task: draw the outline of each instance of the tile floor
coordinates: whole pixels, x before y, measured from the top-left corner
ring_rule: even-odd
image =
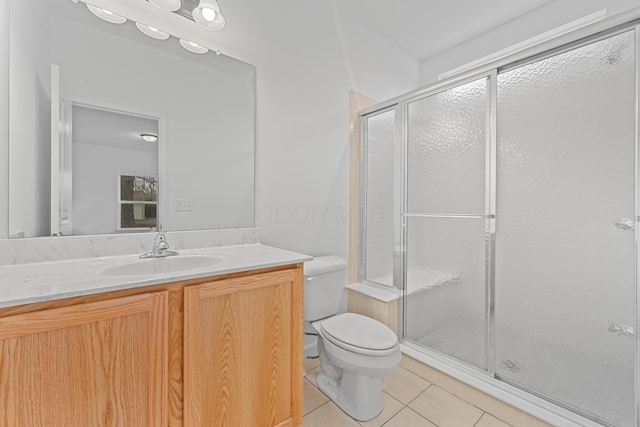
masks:
[[[385,407],[381,414],[371,420],[364,422],[358,422],[350,418],[321,392],[316,387],[316,380],[320,370],[316,360],[306,362],[307,373],[304,382],[304,415],[302,427],[450,427],[509,427],[509,424],[453,395],[402,367],[398,367],[394,374],[384,379],[383,384]]]

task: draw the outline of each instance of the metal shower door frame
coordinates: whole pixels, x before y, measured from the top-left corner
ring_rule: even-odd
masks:
[[[409,97],[400,101],[402,112],[402,119],[400,132],[403,137],[400,143],[403,159],[401,171],[403,177],[400,203],[393,208],[397,211],[400,206],[401,250],[399,254],[401,258],[398,263],[402,270],[402,295],[406,295],[407,255],[407,244],[408,234],[407,219],[413,217],[443,218],[458,219],[485,219],[485,321],[486,325],[484,338],[486,351],[484,355],[486,369],[482,369],[457,360],[455,362],[487,374],[493,377],[494,373],[495,348],[492,344],[495,339],[492,330],[494,326],[493,315],[495,309],[494,298],[495,285],[493,272],[495,243],[495,224],[496,140],[496,110],[497,74],[496,70],[490,70],[428,87]],[[409,128],[408,111],[410,104],[450,90],[482,79],[486,81],[487,88],[486,92],[488,119],[485,138],[485,197],[483,214],[455,214],[451,213],[435,214],[424,214],[412,213],[408,211],[408,135]],[[403,325],[399,333],[402,339],[406,339],[405,331],[407,326],[406,308],[405,297],[398,306],[400,314],[399,325]]]

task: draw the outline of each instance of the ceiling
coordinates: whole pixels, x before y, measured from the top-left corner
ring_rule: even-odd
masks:
[[[72,116],[74,141],[148,151],[158,151],[158,143],[146,143],[139,134],[146,133],[158,135],[158,121],[154,119],[112,111],[78,105],[74,105]]]
[[[339,6],[349,11],[374,30],[397,45],[420,61],[427,59],[496,27],[554,1],[554,0],[436,0],[335,0]]]

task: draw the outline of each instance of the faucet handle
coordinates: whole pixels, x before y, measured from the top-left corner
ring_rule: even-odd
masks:
[[[158,228],[158,233],[154,239],[153,246],[150,252],[141,255],[140,258],[151,258],[171,256],[180,254],[178,252],[169,250],[169,244],[166,238],[165,232],[162,230],[162,226],[160,224]]]
[[[155,256],[161,255],[165,255],[163,253],[170,247],[166,239],[166,236],[160,225],[159,231],[154,240],[152,252]]]

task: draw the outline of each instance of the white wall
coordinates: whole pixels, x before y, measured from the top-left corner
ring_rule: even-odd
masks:
[[[235,54],[256,65],[258,78],[256,168],[256,223],[261,229],[262,242],[312,255],[335,254],[346,257],[347,245],[349,110],[349,90],[354,89],[372,98],[382,100],[417,87],[419,80],[419,65],[417,61],[386,40],[380,37],[329,2],[305,0],[282,0],[274,8],[272,3],[257,0],[224,2],[221,6],[228,19],[229,33],[220,36]]]
[[[9,185],[9,199],[16,201],[9,204],[9,235],[24,233],[27,237],[49,234],[50,176],[50,70],[48,36],[49,25],[47,7],[43,8],[40,0],[12,1],[10,13],[12,24],[9,31],[12,48],[10,52],[10,78],[11,82],[9,90],[10,114],[9,138],[12,143],[9,152],[9,166],[11,178]]]
[[[638,0],[556,0],[534,11],[478,36],[447,51],[423,61],[421,65],[421,79],[422,85],[427,85],[437,80],[438,75],[543,33],[603,9],[607,9],[607,15],[611,16],[639,6]]]
[[[9,86],[8,82],[9,72],[9,4],[8,0],[0,0],[0,200],[8,200],[9,186],[9,147],[8,143],[9,139],[8,113],[9,99]],[[0,209],[0,239],[8,237],[8,221],[9,209],[8,204],[4,204]]]

